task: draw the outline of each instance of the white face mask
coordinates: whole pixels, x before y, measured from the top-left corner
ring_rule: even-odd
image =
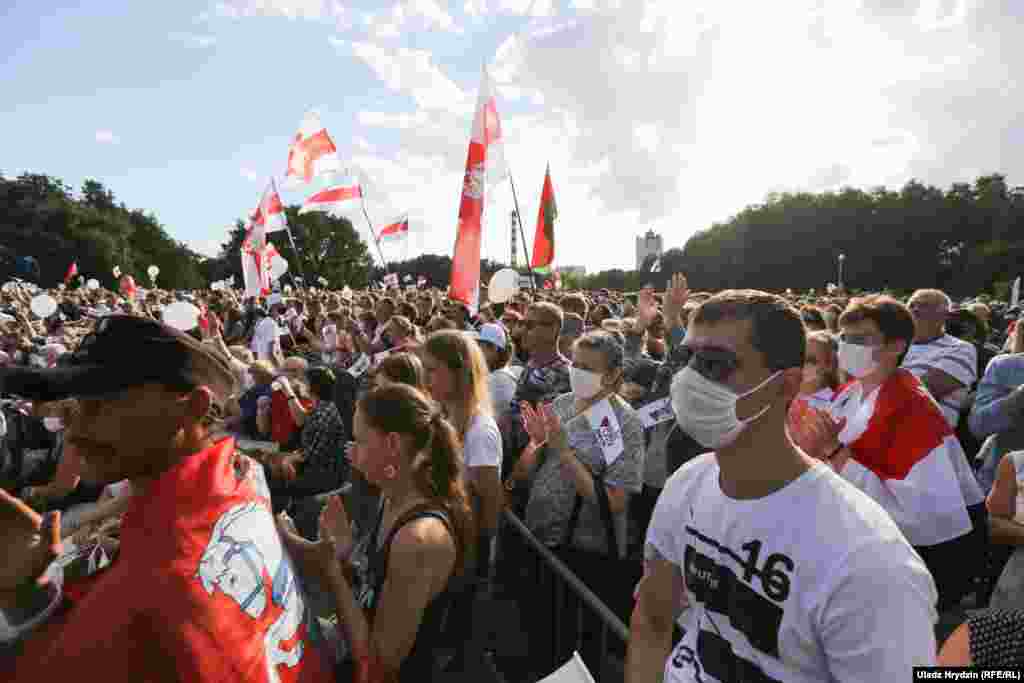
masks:
[[[602,378],[601,374],[596,373],[570,366],[570,382],[571,390],[577,399],[590,399],[597,395],[603,387],[601,382]]]
[[[64,429],[64,425],[61,418],[53,417],[43,417],[43,423],[46,430],[50,432],[57,432]]]
[[[878,361],[874,359],[874,347],[847,343],[840,341],[838,351],[838,365],[841,370],[856,378],[862,378],[874,372],[878,367]]]
[[[716,449],[726,447],[736,440],[744,428],[767,412],[772,404],[767,405],[756,414],[742,421],[736,414],[737,401],[761,388],[781,374],[780,370],[746,393],[739,395],[727,387],[706,378],[691,367],[686,367],[673,378],[671,389],[672,404],[679,427],[704,447]]]

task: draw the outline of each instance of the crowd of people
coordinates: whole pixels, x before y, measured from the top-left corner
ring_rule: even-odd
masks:
[[[984,299],[955,303],[942,291],[924,288],[903,301],[887,295],[692,291],[684,275],[675,273],[663,293],[520,291],[510,301],[472,308],[426,287],[333,291],[294,288],[247,300],[235,291],[121,293],[87,288],[50,290],[58,309],[44,318],[32,314],[35,289],[16,282],[0,291],[0,544],[0,667],[11,681],[54,680],[94,670],[115,681],[445,681],[467,666],[463,645],[480,627],[479,599],[502,596],[519,604],[531,656],[500,660],[508,680],[535,681],[571,655],[570,619],[553,620],[525,540],[504,522],[506,509],[631,628],[619,651],[627,681],[906,681],[915,665],[1017,666],[1024,655],[1024,442],[1024,335],[1016,306]],[[590,614],[582,625],[582,657],[594,671],[602,669],[597,619]],[[178,301],[188,301],[201,312],[193,329],[179,329],[163,316]],[[936,622],[951,612],[963,623],[946,638]]]

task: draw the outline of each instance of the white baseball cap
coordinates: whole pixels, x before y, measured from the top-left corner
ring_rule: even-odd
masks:
[[[479,341],[490,343],[501,350],[505,350],[508,344],[507,335],[504,328],[500,324],[489,323],[482,326],[477,336]]]

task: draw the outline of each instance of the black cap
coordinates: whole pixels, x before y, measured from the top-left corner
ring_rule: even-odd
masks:
[[[153,382],[183,389],[207,385],[212,390],[215,402],[221,404],[236,392],[236,379],[227,360],[188,335],[151,319],[118,314],[100,319],[94,331],[84,338],[65,364],[49,369],[17,367],[0,370],[0,393],[41,401],[50,401],[79,396],[98,396]]]

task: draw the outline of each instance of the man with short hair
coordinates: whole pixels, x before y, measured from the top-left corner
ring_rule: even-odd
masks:
[[[806,344],[800,315],[780,297],[756,291],[725,291],[699,306],[689,326],[685,344],[691,359],[672,383],[672,403],[680,427],[713,452],[686,463],[669,479],[657,503],[647,535],[645,569],[632,618],[626,681],[725,683],[737,681],[893,681],[910,678],[913,667],[935,664],[935,587],[924,565],[882,507],[794,445],[786,430],[787,407],[799,392]],[[670,656],[674,621],[681,616],[682,638]]]
[[[100,321],[94,334],[83,341],[67,366],[49,370],[9,369],[0,372],[0,392],[42,401],[78,398],[65,434],[85,466],[84,478],[101,485],[129,479],[134,493],[121,525],[121,552],[108,569],[61,591],[38,579],[59,550],[59,513],[44,520],[10,495],[0,491],[0,540],[7,560],[0,574],[0,606],[12,628],[0,635],[23,639],[0,667],[11,669],[4,681],[63,681],[81,678],[84,672],[102,672],[103,681],[313,682],[327,680],[331,672],[319,646],[320,635],[306,608],[305,597],[275,527],[262,468],[235,451],[233,438],[215,439],[211,427],[225,399],[234,392],[235,379],[227,362],[195,339],[151,320],[113,315]]]
[[[960,411],[964,408],[970,391],[978,377],[978,363],[977,350],[974,345],[946,333],[945,326],[952,308],[951,300],[943,291],[931,289],[922,289],[911,295],[908,306],[913,316],[915,331],[913,343],[907,351],[902,366],[918,377],[939,404],[949,424],[955,428],[958,424]]]

